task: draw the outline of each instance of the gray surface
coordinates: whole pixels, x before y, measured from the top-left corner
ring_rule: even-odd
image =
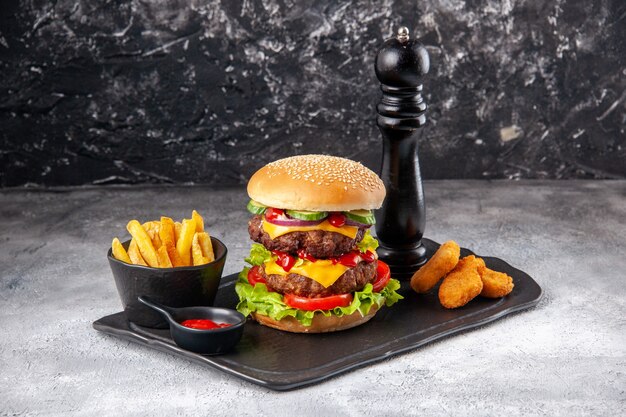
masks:
[[[373,168],[380,164],[380,138],[375,123],[375,104],[381,99],[373,63],[378,47],[402,24],[424,42],[431,57],[431,70],[424,82],[424,97],[429,106],[427,136],[420,149],[425,178],[626,178],[626,76],[626,2],[622,0],[466,0],[354,0],[112,0],[1,0],[0,11],[0,168],[0,186],[135,183],[177,183],[244,184],[255,169],[276,158],[297,153],[325,152],[358,160]]]
[[[537,308],[331,380],[323,384],[287,393],[272,392],[188,361],[99,334],[91,328],[91,321],[121,309],[104,253],[114,235],[123,237],[127,219],[147,220],[165,214],[179,218],[196,208],[206,217],[208,230],[226,243],[230,251],[224,273],[237,272],[249,245],[246,231],[245,192],[241,189],[176,188],[74,190],[67,192],[2,191],[0,201],[0,415],[228,415],[247,416],[295,414],[316,416],[327,415],[618,415],[626,406],[626,181],[602,182],[509,182],[441,181],[426,183],[427,209],[427,236],[438,241],[452,239],[480,254],[497,256],[532,275],[545,290],[545,297]]]

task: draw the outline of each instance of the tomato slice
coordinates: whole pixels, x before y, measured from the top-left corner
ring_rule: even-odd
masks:
[[[266,284],[266,281],[263,276],[260,272],[260,266],[253,266],[248,272],[247,278],[249,283],[253,286],[257,284],[257,283],[261,283]]]
[[[267,220],[271,221],[276,219],[284,215],[284,210],[273,208],[267,208],[265,212],[265,216]]]
[[[351,304],[353,300],[353,296],[350,292],[346,294],[334,295],[326,297],[312,298],[303,297],[292,294],[284,294],[284,301],[288,306],[302,310],[310,311],[319,310],[329,310],[338,307],[345,307]]]
[[[338,228],[344,226],[346,221],[346,219],[345,215],[340,212],[333,212],[329,215],[328,220],[328,222],[333,226]]]
[[[380,292],[388,283],[390,279],[390,269],[388,265],[384,262],[378,259],[377,268],[377,277],[373,284],[373,292]]]
[[[273,251],[273,254],[277,256],[277,264],[281,266],[285,272],[289,272],[290,269],[294,266],[296,262],[296,258],[291,256],[285,252],[279,251]]]

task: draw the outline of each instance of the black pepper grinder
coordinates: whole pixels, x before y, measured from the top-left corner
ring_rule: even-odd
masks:
[[[390,266],[392,277],[407,280],[426,260],[426,250],[421,241],[425,226],[425,216],[424,195],[418,157],[418,141],[422,128],[426,122],[425,114],[427,106],[421,95],[422,89],[421,79],[429,70],[429,56],[424,46],[416,40],[409,39],[409,30],[402,26],[397,32],[397,36],[386,41],[376,56],[375,69],[382,91],[382,98],[377,107],[377,124],[383,136],[383,154],[380,176],[387,190],[387,195],[381,209],[376,211],[376,231],[380,245],[377,251],[380,258]]]

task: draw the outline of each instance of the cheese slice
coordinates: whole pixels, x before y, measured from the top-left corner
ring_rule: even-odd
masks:
[[[274,239],[285,234],[293,232],[304,232],[316,230],[320,230],[339,233],[353,239],[355,238],[358,232],[358,227],[352,226],[348,226],[336,227],[332,225],[326,220],[315,226],[280,226],[272,224],[266,221],[262,221],[262,229],[269,235],[271,239]]]
[[[338,263],[333,265],[331,260],[318,260],[315,262],[304,261],[301,265],[295,265],[287,272],[273,260],[271,260],[264,264],[264,267],[266,274],[275,274],[284,276],[290,273],[298,274],[309,278],[317,282],[326,288],[330,286],[342,275],[350,268],[347,267]]]

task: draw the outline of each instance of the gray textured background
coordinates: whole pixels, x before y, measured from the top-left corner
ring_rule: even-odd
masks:
[[[375,2],[251,0],[247,1],[149,0],[2,0],[0,7],[0,186],[172,182],[197,182],[213,184],[241,184],[259,166],[275,158],[296,153],[322,152],[352,157],[376,169],[380,156],[380,142],[373,109],[380,95],[373,71],[373,59],[380,43],[403,23],[427,45],[434,65],[424,85],[430,120],[421,147],[422,168],[425,178],[626,178],[626,65],[626,3],[619,0],[586,1],[582,0],[386,1]]]
[[[246,194],[243,187],[217,190],[213,187],[100,187],[68,191],[0,190],[0,416],[92,417],[97,416],[207,416],[250,417],[277,416],[317,417],[409,416],[430,417],[623,416],[626,405],[626,256],[626,181],[426,181],[427,211],[427,236],[439,242],[451,239],[483,256],[495,256],[528,273],[542,286],[545,295],[537,307],[306,388],[279,394],[189,361],[99,333],[91,327],[92,321],[122,309],[105,255],[113,235],[124,236],[127,218],[147,220],[166,213],[177,219],[188,215],[192,206],[205,216],[207,229],[229,247],[224,274],[240,272],[250,245],[247,229]],[[289,360],[289,351],[282,351],[285,360]]]

